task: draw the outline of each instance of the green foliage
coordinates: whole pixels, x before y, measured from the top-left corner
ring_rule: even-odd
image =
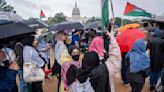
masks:
[[[120,17],[116,17],[115,20],[116,25],[119,27],[121,26],[121,18]]]
[[[5,0],[0,0],[0,11],[15,12],[14,10],[14,6],[13,8],[10,4],[9,6]]]
[[[122,19],[122,23],[121,26],[125,26],[124,25],[132,23],[132,21],[127,19]]]
[[[54,17],[49,20],[48,22],[50,25],[58,23],[65,21],[66,21],[66,16],[61,12],[62,13],[57,13]]]

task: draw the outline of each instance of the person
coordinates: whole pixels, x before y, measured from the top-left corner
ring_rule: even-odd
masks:
[[[129,82],[126,77],[127,66],[126,65],[126,60],[125,55],[126,57],[127,52],[122,52],[122,59],[121,66],[122,64],[121,69],[121,75],[124,86],[125,85],[126,87],[128,83],[129,85]]]
[[[37,50],[39,53],[42,59],[44,59],[45,63],[49,64],[48,65],[48,69],[51,69],[50,65],[49,52],[50,46],[49,48],[47,41],[46,43],[45,38],[41,37],[43,38],[38,39]]]
[[[128,68],[126,74],[128,80],[132,89],[132,92],[141,92],[142,89],[144,85],[146,77],[148,77],[149,73],[150,63],[150,59],[146,53],[146,45],[144,40],[140,39],[136,41],[133,46],[131,50],[131,52],[130,50],[126,56],[127,60],[126,64],[127,63]]]
[[[68,50],[65,44],[64,45],[64,41],[65,41],[67,37],[65,32],[64,31],[60,31],[56,34],[57,42],[55,46],[55,57],[56,61],[60,64],[60,60],[61,56],[65,51],[68,52]]]
[[[75,82],[76,70],[76,69],[81,67],[81,65],[79,61],[80,55],[80,53],[79,48],[78,48],[75,46],[70,46],[69,50],[69,54],[70,54],[73,60],[74,61],[64,62],[66,63],[62,64],[61,69],[61,78],[64,84],[64,87],[65,91],[71,90],[72,87],[75,87],[71,85]]]
[[[112,32],[110,34],[108,33],[111,39],[111,44],[109,45],[110,49],[109,50],[109,57],[105,63],[101,64],[100,63],[99,57],[97,53],[93,51],[89,52],[87,52],[84,56],[84,58],[82,62],[82,67],[81,69],[77,71],[77,80],[78,86],[74,87],[73,92],[107,92],[115,92],[114,81],[114,79],[115,75],[119,73],[121,64],[121,56],[120,49],[116,41]]]
[[[161,75],[159,79],[155,88],[155,92],[163,92],[164,90],[164,69],[161,71]]]
[[[109,80],[108,72],[106,67],[105,64],[103,64],[100,66],[99,67],[100,62],[99,57],[97,53],[93,51],[89,52],[87,52],[84,56],[82,63],[82,67],[79,71],[78,69],[77,76],[77,82],[78,86],[77,87],[72,89],[73,91],[74,92],[100,92],[100,88],[101,90],[101,92],[110,92],[110,87],[108,83],[109,83],[108,78]],[[100,68],[97,68],[98,67]],[[95,73],[97,74],[94,74]]]
[[[82,35],[81,33],[80,39],[81,37],[80,45],[80,49],[82,52],[86,52],[87,51],[89,46],[88,45],[88,33],[85,29]]]
[[[83,35],[85,35],[87,46],[89,43],[89,33],[87,28],[84,32],[85,34]]]
[[[97,35],[97,33],[95,29],[90,29],[89,33],[87,34],[89,35],[88,44],[90,44],[95,36]]]
[[[154,33],[153,36],[158,37],[160,36],[162,32],[160,28],[159,30],[159,26],[158,23],[154,22],[153,23],[152,25],[154,29]]]
[[[79,48],[80,48],[80,31],[79,30],[75,30],[72,37],[72,45],[74,45]]]
[[[89,47],[89,51],[94,51],[98,53],[99,57],[99,58],[102,62],[104,59],[104,52],[105,54],[104,45],[104,41],[102,37],[100,36],[96,36],[96,38],[95,36],[91,42],[90,46]]]
[[[37,39],[38,43],[36,47],[36,49],[39,53],[40,56],[48,66],[48,70],[45,69],[45,66],[43,69],[45,73],[45,77],[48,78],[49,78],[49,76],[51,72],[50,58],[49,54],[50,46],[50,44],[49,46],[45,39],[46,38],[42,37],[39,39],[40,38]]]
[[[20,88],[20,92],[28,92],[27,85],[28,84],[24,81],[23,76],[23,44],[19,42],[15,44],[14,51],[17,58],[17,60],[16,61],[19,67],[18,74],[20,83],[19,84]]]
[[[9,43],[8,45],[2,48],[1,50],[5,52],[6,56],[5,60],[8,60],[8,63],[11,63],[16,60],[16,56],[12,48],[10,48]],[[13,45],[13,47],[14,47],[14,46]]]
[[[61,75],[60,76],[61,72],[61,68],[62,62],[61,64],[60,60],[62,56],[62,54],[67,53],[68,53],[68,50],[65,44],[64,45],[64,41],[65,41],[67,37],[65,32],[63,31],[59,31],[59,33],[58,31],[56,35],[55,35],[57,42],[55,45],[55,50],[54,48],[55,52],[55,62],[53,67],[52,70],[53,75],[56,75],[58,79],[58,92],[59,92],[60,87]]]
[[[164,51],[164,41],[162,36],[160,37],[152,37],[149,42],[150,56],[151,61],[150,65],[151,69],[150,78],[150,89],[151,91],[154,90],[157,83],[157,81],[163,68],[163,62],[164,64],[163,60],[164,56],[163,57]]]
[[[32,63],[38,67],[42,68],[43,66],[44,68],[45,63],[43,59],[39,56],[39,54],[36,49],[36,47],[38,43],[38,42],[35,38],[34,36],[28,36],[30,37],[26,37],[23,41],[24,46],[23,51],[23,56],[24,64],[29,63],[31,60],[32,62]],[[35,92],[43,92],[42,85],[42,81],[40,81],[36,82],[28,83],[28,84],[31,88],[32,90],[30,91]],[[28,91],[30,90],[29,88]]]
[[[17,64],[13,61],[12,60],[12,64],[11,62],[10,64],[6,66],[5,63],[5,62],[9,62],[10,61],[6,60],[6,53],[2,50],[0,50],[0,92],[18,92],[18,88],[16,83],[16,79],[17,71],[19,68]]]

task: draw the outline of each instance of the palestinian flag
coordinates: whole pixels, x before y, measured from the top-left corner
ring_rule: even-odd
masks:
[[[45,18],[45,15],[43,11],[41,9],[40,15],[40,19]]]
[[[124,15],[128,16],[132,16],[137,17],[137,16],[148,17],[152,17],[152,15],[144,10],[134,5],[129,3],[128,1],[125,9]]]
[[[108,3],[109,0],[101,0],[101,13],[102,19],[101,17],[102,30],[105,28],[105,24],[108,22],[109,18],[109,10],[108,6],[109,8]]]

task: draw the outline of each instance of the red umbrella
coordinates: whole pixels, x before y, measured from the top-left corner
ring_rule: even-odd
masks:
[[[120,47],[122,53],[123,52],[127,52],[131,49],[133,45],[136,40],[145,38],[145,33],[138,29],[129,29],[123,32],[117,36],[117,41]]]

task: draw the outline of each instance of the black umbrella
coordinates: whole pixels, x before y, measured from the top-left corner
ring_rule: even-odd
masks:
[[[48,28],[50,26],[48,24],[43,21],[39,20],[40,19],[31,18],[30,19],[22,21],[22,23],[29,26],[30,27],[35,29],[40,28]]]
[[[101,21],[96,21],[92,22],[86,25],[85,28],[86,29],[97,29],[101,30]],[[118,28],[118,25],[115,24],[115,28]]]
[[[35,32],[35,30],[31,28],[26,25],[23,24],[19,22],[14,22],[10,21],[0,20],[0,39],[2,39],[14,36],[21,35],[29,33],[31,33]]]
[[[7,23],[11,23],[11,21],[2,19],[1,21],[0,19],[0,25],[7,24]]]
[[[101,27],[101,21],[96,21],[92,22],[85,26],[85,29],[96,29],[100,27]]]
[[[55,24],[52,26],[50,28],[51,31],[58,31],[68,29],[82,29],[85,27],[79,22],[70,22],[67,21],[63,22]]]

